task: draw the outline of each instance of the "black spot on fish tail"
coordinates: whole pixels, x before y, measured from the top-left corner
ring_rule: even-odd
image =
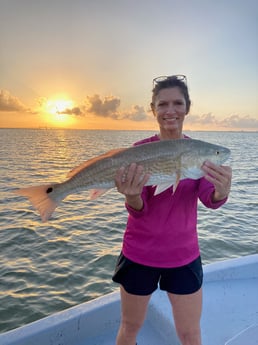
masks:
[[[51,193],[53,190],[53,188],[51,187],[49,187],[46,192],[47,193]]]

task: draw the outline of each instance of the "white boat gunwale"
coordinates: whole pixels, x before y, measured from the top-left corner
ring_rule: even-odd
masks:
[[[87,344],[106,344],[104,343],[90,342],[90,339],[95,339],[96,331],[100,337],[112,329],[115,336],[120,320],[120,299],[119,292],[116,291],[109,294],[67,309],[13,330],[0,334],[0,345],[55,345],[59,344],[80,345],[87,339]],[[239,345],[238,340],[246,334],[253,332],[257,337],[257,342],[249,345],[258,344],[258,254],[254,254],[243,257],[236,258],[204,265],[204,305],[209,302],[209,294],[211,290],[214,295],[213,289],[222,284],[224,289],[239,283],[244,283],[247,281],[257,285],[257,301],[251,319],[256,313],[256,318],[250,320],[250,314],[245,324],[243,324],[243,329],[238,329],[230,335],[225,336],[225,342],[215,345]],[[162,344],[167,345],[171,344],[167,339],[175,339],[173,344],[179,344],[176,338],[170,306],[165,293],[159,290],[153,294],[151,299],[146,320],[149,324],[151,328],[155,327],[158,331]],[[208,310],[204,310],[202,322],[203,327],[205,327],[205,317],[208,316]]]

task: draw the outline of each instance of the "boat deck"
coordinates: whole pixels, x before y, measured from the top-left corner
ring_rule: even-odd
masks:
[[[258,278],[255,279],[235,280],[234,279],[225,281],[222,284],[218,282],[213,282],[207,285],[204,291],[204,307],[202,319],[203,339],[203,343],[209,345],[216,345],[220,344],[231,345],[258,345]],[[251,332],[256,333],[256,338],[251,337]]]
[[[152,345],[153,344],[158,345],[156,344],[164,345],[170,344],[167,342],[165,342],[164,338],[154,329],[152,324],[148,321],[146,321],[138,337],[137,341],[139,345],[144,344],[148,344]],[[117,331],[116,327],[112,329],[108,330],[102,334],[96,335],[87,339],[85,342],[85,340],[79,343],[78,345],[87,345],[85,344],[98,345],[102,344],[109,345],[114,345],[117,332]]]
[[[236,259],[205,266],[204,271],[203,300],[203,312],[201,325],[203,338],[203,345],[258,345],[258,254],[246,258]],[[0,335],[0,345],[114,345],[120,319],[120,300],[118,291],[95,300],[82,304],[20,328]],[[151,298],[146,319],[137,339],[138,345],[180,345],[176,335],[170,306],[166,294],[161,291],[156,291]]]

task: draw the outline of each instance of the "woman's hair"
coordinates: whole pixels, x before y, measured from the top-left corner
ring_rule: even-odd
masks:
[[[152,92],[152,101],[151,105],[153,108],[155,101],[156,97],[160,91],[160,90],[168,88],[178,87],[182,93],[185,99],[186,103],[186,113],[188,113],[190,109],[191,103],[191,101],[189,95],[188,88],[186,84],[186,77],[182,78],[178,76],[168,76],[170,77],[165,77],[160,80],[161,81],[157,80],[160,78],[153,79],[154,85]]]

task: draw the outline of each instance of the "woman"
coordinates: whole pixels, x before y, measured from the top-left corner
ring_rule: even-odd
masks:
[[[198,180],[183,179],[178,185],[176,191],[172,193],[172,187],[158,195],[154,196],[155,187],[149,186],[143,187],[149,178],[148,174],[143,174],[143,167],[132,163],[125,177],[124,167],[118,170],[115,179],[118,191],[125,195],[125,204],[129,214],[126,230],[124,236],[122,252],[118,259],[117,265],[113,280],[120,283],[122,315],[116,345],[135,345],[137,334],[144,321],[148,303],[152,294],[159,285],[161,289],[166,291],[173,310],[173,314],[177,333],[182,345],[201,345],[200,321],[202,306],[202,279],[203,275],[197,233],[197,204],[198,198],[207,207],[216,209],[226,202],[230,189],[232,172],[230,167],[214,165],[210,162],[205,162],[203,169],[205,176]],[[183,133],[183,123],[191,105],[185,76],[178,76],[161,77],[154,79],[154,83],[151,107],[159,126],[159,134],[135,143],[138,145],[143,143],[167,139],[187,138]]]

